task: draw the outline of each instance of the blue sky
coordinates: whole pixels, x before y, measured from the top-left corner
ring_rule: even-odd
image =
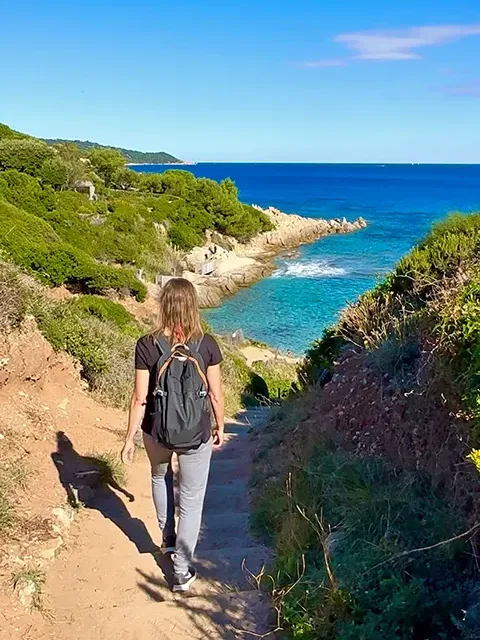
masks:
[[[421,162],[480,162],[480,8],[478,0],[405,0],[393,3],[377,0],[330,2],[322,0],[235,0],[179,0],[167,3],[162,0],[58,2],[8,2],[0,0],[2,80],[0,87],[0,121],[37,136],[89,139],[108,144],[146,150],[166,150],[182,158],[203,161]]]

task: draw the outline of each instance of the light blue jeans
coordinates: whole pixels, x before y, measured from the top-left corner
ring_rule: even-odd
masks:
[[[208,479],[212,449],[212,438],[206,443],[202,444],[198,449],[182,450],[175,451],[178,457],[179,471],[179,517],[175,553],[173,557],[174,571],[176,575],[183,575],[187,573],[192,562],[200,531],[205,493]],[[171,459],[173,451],[164,447],[158,443],[148,434],[144,433],[144,444],[150,462],[152,474],[152,494],[160,529],[163,533],[164,538],[175,534],[175,510]]]

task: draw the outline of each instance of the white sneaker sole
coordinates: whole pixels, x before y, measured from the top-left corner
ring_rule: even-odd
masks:
[[[192,584],[195,582],[196,578],[196,574],[193,574],[188,581],[181,585],[177,585],[177,584],[173,585],[172,591],[175,592],[188,592]]]

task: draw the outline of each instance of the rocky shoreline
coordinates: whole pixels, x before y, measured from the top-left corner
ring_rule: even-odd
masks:
[[[286,214],[272,207],[265,209],[253,204],[256,209],[264,212],[272,221],[274,229],[257,235],[244,245],[232,238],[214,232],[209,235],[205,246],[195,248],[185,256],[183,276],[188,279],[196,286],[202,308],[218,307],[224,298],[234,294],[242,287],[248,286],[273,272],[275,268],[274,258],[283,252],[317,240],[328,235],[350,233],[364,228],[368,225],[362,217],[350,223],[344,218],[331,220],[307,218],[293,214]]]

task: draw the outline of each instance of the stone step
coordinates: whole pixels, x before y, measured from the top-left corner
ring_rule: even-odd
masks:
[[[218,483],[226,483],[244,478],[248,478],[251,476],[252,464],[249,459],[240,460],[230,459],[224,460],[216,460],[212,461],[209,478],[209,482]]]
[[[204,509],[204,513],[208,513],[237,512],[246,512],[250,507],[250,489],[249,484],[245,478],[243,478],[227,483],[222,483],[216,484],[212,482],[208,486],[205,498]]]
[[[212,514],[204,511],[203,521],[199,540],[197,548],[199,552],[202,550],[209,550],[225,548],[227,546],[232,549],[239,548],[253,547],[258,545],[250,533],[249,516],[249,512],[231,512]]]
[[[269,564],[271,555],[267,547],[259,546],[255,547],[198,551],[195,558],[194,565],[197,572],[197,579],[187,594],[182,597],[210,596],[235,591],[246,591],[255,588],[255,581],[250,574],[257,576]],[[170,591],[173,579],[173,564],[171,554],[154,553],[158,571],[149,572],[139,571],[140,578],[139,587],[152,599],[156,601],[165,601],[179,596]]]
[[[179,597],[173,601],[150,601],[141,605],[137,603],[119,608],[105,608],[97,615],[92,615],[91,611],[78,612],[78,617],[89,617],[90,638],[101,638],[105,640],[175,640],[236,640],[241,638],[261,636],[273,629],[268,599],[256,590],[248,592],[238,592],[211,597]],[[68,640],[85,640],[84,630],[77,630],[76,624],[68,626]],[[267,637],[273,640],[273,635]]]
[[[259,545],[255,547],[218,549],[214,550],[201,550],[196,553],[195,567],[202,582],[208,582],[211,588],[219,591],[246,590],[255,588],[255,582],[250,575],[256,576],[269,565],[271,558],[271,553],[266,547]]]
[[[217,461],[230,460],[234,459],[238,461],[247,461],[251,454],[251,447],[249,443],[244,440],[239,440],[236,435],[234,440],[233,438],[218,451],[213,452],[211,464],[215,464]]]

